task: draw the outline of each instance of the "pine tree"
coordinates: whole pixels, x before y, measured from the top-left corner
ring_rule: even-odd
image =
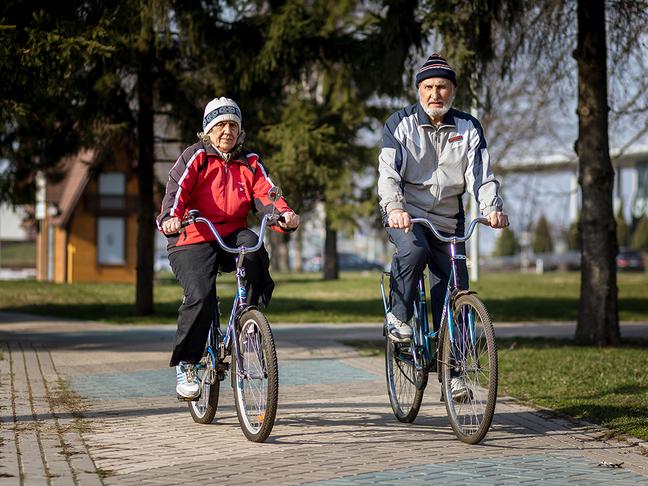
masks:
[[[632,236],[632,247],[643,251],[648,253],[648,217],[644,215],[638,221]]]
[[[580,236],[579,221],[578,220],[571,222],[567,231],[567,245],[569,250],[580,250]]]
[[[532,246],[534,253],[548,253],[553,251],[553,243],[548,222],[542,213],[536,225]]]
[[[618,245],[622,247],[626,247],[629,246],[630,240],[630,229],[625,219],[623,212],[623,205],[621,205],[618,211],[616,218],[617,228],[616,232]]]
[[[502,229],[498,238],[493,252],[493,256],[510,256],[519,253],[520,247],[517,238],[515,234],[509,227],[505,227],[507,228]]]

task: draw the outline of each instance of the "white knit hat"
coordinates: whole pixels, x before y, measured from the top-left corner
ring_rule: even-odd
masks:
[[[236,102],[231,99],[224,97],[219,98],[215,98],[208,103],[205,108],[203,120],[203,132],[208,133],[214,125],[222,121],[230,120],[236,122],[241,129],[242,121],[242,115],[239,107]]]

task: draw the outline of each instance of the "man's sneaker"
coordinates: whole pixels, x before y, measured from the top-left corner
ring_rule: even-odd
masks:
[[[408,324],[402,321],[395,316],[391,312],[387,312],[387,329],[389,338],[396,341],[402,342],[411,340],[413,332],[412,327]]]
[[[465,381],[463,377],[452,377],[450,383],[451,395],[453,400],[462,401],[468,399],[470,395],[470,390]]]
[[[176,366],[176,392],[179,399],[190,400],[197,397],[200,393],[200,389],[195,370],[194,365],[183,362],[180,362],[180,364]]]

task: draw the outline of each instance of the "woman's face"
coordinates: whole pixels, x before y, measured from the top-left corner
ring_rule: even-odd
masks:
[[[212,143],[217,149],[223,153],[228,153],[235,147],[240,131],[239,125],[233,121],[229,120],[217,123],[210,131],[208,135]]]

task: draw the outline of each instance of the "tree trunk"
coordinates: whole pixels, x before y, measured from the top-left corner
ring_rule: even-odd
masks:
[[[581,265],[581,289],[578,320],[575,337],[578,342],[601,345],[619,344],[620,339],[617,303],[617,289],[615,256],[617,252],[616,227],[612,203],[614,172],[609,154],[606,53],[605,0],[578,0],[578,45],[574,54],[578,65],[578,102],[579,132],[576,148],[579,159],[579,182],[582,192],[582,209],[580,221]]]
[[[324,280],[337,280],[339,277],[339,272],[337,255],[337,231],[332,228],[330,219],[327,213],[325,217],[325,237],[324,260],[324,269],[323,276]]]
[[[294,249],[295,251],[293,259],[293,266],[292,270],[297,273],[303,273],[303,232],[301,229],[294,233],[293,232],[294,243],[295,241]]]
[[[153,295],[154,224],[153,190],[154,172],[153,168],[154,160],[154,103],[153,98],[154,86],[152,46],[153,37],[152,30],[148,35],[145,50],[140,53],[140,59],[138,77],[138,159],[137,172],[139,191],[139,198],[137,224],[136,305],[136,314],[141,315],[151,314],[154,310]]]
[[[280,233],[275,231],[268,231],[271,259],[271,269],[274,271],[289,271],[288,262],[288,241],[289,235]]]
[[[280,240],[279,249],[279,270],[283,272],[287,272],[290,270],[289,259],[289,244],[291,235],[287,233],[280,234],[279,242]]]

